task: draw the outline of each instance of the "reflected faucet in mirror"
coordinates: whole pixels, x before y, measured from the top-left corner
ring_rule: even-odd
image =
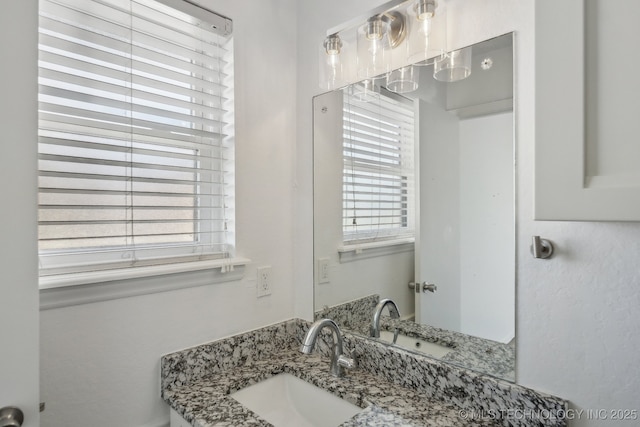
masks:
[[[370,336],[374,338],[380,338],[380,320],[382,313],[383,309],[388,306],[390,317],[393,319],[400,319],[400,314],[399,309],[394,301],[390,299],[382,299],[377,305],[374,312],[372,323],[370,329]],[[395,344],[397,340],[398,332],[397,327],[394,332],[394,335],[392,343]]]

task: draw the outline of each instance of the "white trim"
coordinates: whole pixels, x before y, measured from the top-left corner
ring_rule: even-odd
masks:
[[[191,271],[210,269],[219,269],[238,266],[243,266],[249,263],[250,259],[240,258],[231,258],[229,259],[222,259],[165,264],[141,267],[133,267],[109,270],[64,274],[40,277],[39,281],[40,289],[47,289],[107,282],[139,278],[143,277],[173,274]]]
[[[190,262],[85,273],[67,274],[40,278],[40,309],[43,310],[129,297],[219,283],[239,280],[244,277],[245,266],[252,261],[245,258],[231,258],[233,259]]]
[[[384,256],[397,253],[412,251],[414,250],[414,238],[408,238],[404,239],[399,239],[371,242],[347,245],[339,247],[338,251],[340,263],[350,262],[373,257]]]

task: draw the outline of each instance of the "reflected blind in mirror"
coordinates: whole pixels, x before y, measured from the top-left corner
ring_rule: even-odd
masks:
[[[231,37],[223,31],[214,31],[206,21],[152,0],[41,0],[39,24],[39,246],[41,275],[225,257],[233,250],[233,74]],[[198,13],[219,20],[220,16],[194,6]]]
[[[343,241],[347,244],[414,237],[414,108],[412,102],[398,95],[379,93],[369,97],[363,102],[361,95],[364,88],[355,85],[343,91]]]

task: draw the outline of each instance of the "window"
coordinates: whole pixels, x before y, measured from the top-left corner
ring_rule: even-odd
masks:
[[[233,64],[230,20],[183,1],[124,0],[41,0],[39,38],[39,246],[41,276],[230,257],[234,249],[233,179]]]
[[[414,112],[413,103],[405,98],[391,93],[379,94],[374,98],[370,97],[367,102],[361,101],[358,92],[363,89],[356,85],[344,90],[343,137],[343,239],[345,244],[350,244],[409,238],[414,236]]]

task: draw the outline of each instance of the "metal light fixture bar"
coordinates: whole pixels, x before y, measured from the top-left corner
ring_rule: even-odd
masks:
[[[359,16],[337,26],[329,29],[326,33],[327,36],[333,35],[350,28],[360,25],[364,22],[366,22],[369,18],[373,16],[382,14],[402,4],[407,2],[409,0],[392,0],[390,1],[370,10],[365,14]]]

